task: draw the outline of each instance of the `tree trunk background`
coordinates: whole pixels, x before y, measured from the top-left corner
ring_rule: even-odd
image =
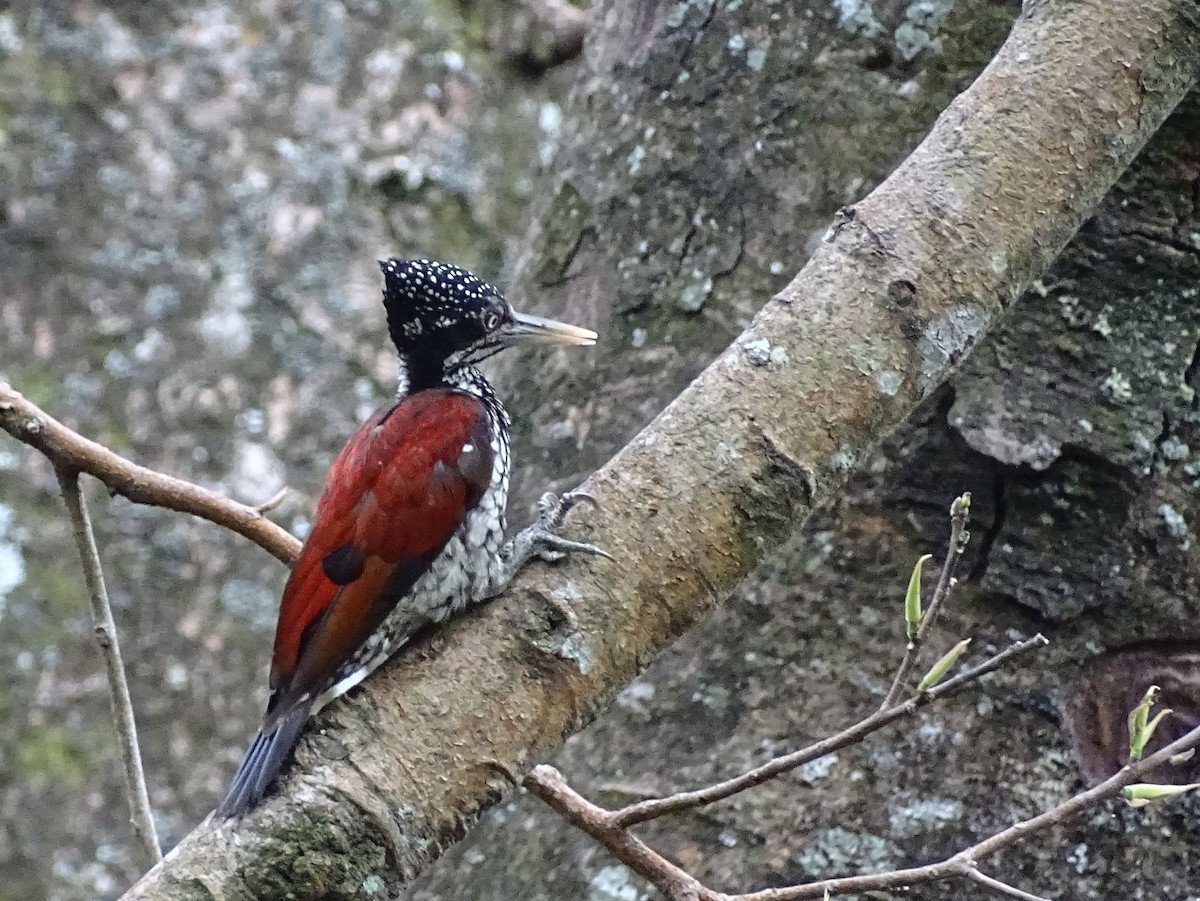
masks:
[[[942,647],[965,635],[990,648],[1012,632],[1046,631],[1054,645],[1025,672],[998,676],[981,695],[923,715],[918,727],[874,737],[862,748],[706,811],[644,826],[640,834],[709,884],[731,892],[933,860],[1055,802],[1083,783],[1065,722],[1071,706],[1116,724],[1152,681],[1165,686],[1182,723],[1194,722],[1200,707],[1200,673],[1186,653],[1198,637],[1190,524],[1196,518],[1194,358],[1200,345],[1200,134],[1194,98],[1178,111],[1029,299],[977,349],[958,377],[882,450],[836,508],[824,512],[729,602],[649,668],[590,729],[571,738],[555,763],[585,795],[612,805],[722,779],[833,730],[877,705],[901,651],[900,597],[912,561],[923,551],[944,551],[949,501],[963,489],[975,493],[970,577],[939,637]],[[750,314],[737,301],[762,294],[774,270],[789,276],[823,232],[832,211],[880,181],[997,48],[1018,10],[1015,4],[879,4],[806,11],[761,4],[689,8],[671,39],[649,44],[644,34],[679,7],[602,4],[603,34],[590,44],[582,82],[592,116],[565,135],[555,165],[555,188],[538,208],[517,285],[551,310],[591,290],[606,337],[597,369],[581,374],[550,366],[521,376],[519,407],[550,472],[602,463],[742,329]],[[552,813],[527,796],[508,803],[433,870],[410,897],[633,899],[653,893],[586,838],[561,829]],[[1050,896],[1190,898],[1199,877],[1186,849],[1197,840],[1194,801],[1169,810],[1110,812],[1009,854],[1000,867],[1010,880]],[[576,391],[587,436],[539,423],[532,405]],[[1080,672],[1096,653],[1128,646],[1141,653],[1111,658],[1122,690]],[[1085,765],[1098,772],[1120,763],[1121,747],[1087,745]],[[958,898],[960,886],[918,889],[916,898]],[[761,71],[749,63],[753,48],[767,51]],[[594,323],[595,307],[571,312]]]
[[[286,13],[275,7],[16,4],[0,16],[0,167],[4,175],[0,375],[68,422],[141,461],[262,502],[285,480],[295,490],[276,518],[299,530],[328,463],[360,413],[390,393],[390,352],[382,336],[374,258],[393,253],[447,257],[498,279],[508,258],[516,305],[563,314],[566,295],[591,302],[566,314],[603,331],[596,356],[509,359],[500,373],[523,442],[514,519],[551,477],[565,485],[608,458],[739,332],[755,311],[739,305],[783,287],[838,209],[883,179],[1004,39],[1017,3],[919,3],[605,5],[577,71],[536,71],[492,48],[510,9],[413,3],[304,3]],[[585,793],[612,802],[723,777],[829,730],[876,703],[900,651],[899,596],[915,555],[944,546],[946,505],[964,488],[976,493],[970,581],[937,640],[1003,641],[1008,630],[1046,631],[1055,644],[1026,671],[993,679],[983,693],[712,810],[642,830],[711,885],[736,890],[928,859],[1050,804],[1081,782],[1062,720],[1083,662],[1105,649],[1170,638],[1130,658],[1142,677],[1196,636],[1193,358],[1200,344],[1200,133],[1194,100],[1177,112],[1028,302],[977,350],[965,370],[881,453],[836,509],[824,512],[753,583],[650,668],[554,761]],[[112,896],[141,869],[125,820],[106,697],[52,472],[20,447],[0,447],[1,774],[0,898]],[[261,552],[213,527],[115,501],[97,524],[133,682],[153,800],[166,841],[176,840],[212,807],[258,716],[281,568]],[[1198,879],[1185,850],[1198,840],[1194,802],[1136,813],[1118,808],[1005,857],[1004,874],[1050,896],[1187,898]],[[413,898],[639,898],[646,887],[527,797],[502,805],[412,893]],[[589,101],[587,121],[565,121],[551,178],[537,182],[572,74]],[[1200,709],[1185,680],[1169,707]],[[514,242],[530,199],[532,233]],[[1110,690],[1098,702],[1124,717]]]

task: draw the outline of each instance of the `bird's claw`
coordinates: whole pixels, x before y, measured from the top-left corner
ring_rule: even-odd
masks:
[[[534,542],[533,555],[546,562],[559,562],[571,552],[585,553],[612,559],[612,555],[595,545],[570,540],[558,536],[555,531],[560,526],[571,509],[581,502],[586,502],[598,507],[598,502],[593,496],[581,491],[571,491],[559,496],[549,492],[543,494],[538,503],[539,518],[530,535]]]
[[[557,562],[565,558],[568,553],[574,552],[585,553],[613,560],[612,555],[596,545],[564,539],[552,533],[542,533],[537,536],[539,543],[535,553],[538,558],[547,562]]]
[[[502,591],[529,561],[537,559],[552,563],[560,561],[573,552],[584,553],[614,559],[610,554],[597,546],[560,537],[555,533],[570,510],[582,500],[596,505],[596,500],[588,494],[575,491],[560,496],[550,493],[543,494],[538,503],[539,516],[536,522],[516,534],[500,550],[501,567],[492,582],[486,596],[491,597]]]

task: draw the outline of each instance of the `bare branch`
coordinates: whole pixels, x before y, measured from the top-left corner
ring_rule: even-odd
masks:
[[[79,480],[80,472],[92,475],[113,491],[133,501],[196,515],[243,535],[290,566],[298,554],[300,542],[262,515],[281,501],[287,489],[257,508],[243,505],[199,486],[132,463],[99,444],[83,437],[54,419],[8,385],[0,381],[0,426],[15,438],[44,454],[54,467],[70,516],[91,602],[96,637],[105,660],[113,715],[119,738],[132,824],[136,835],[153,861],[160,861],[162,856],[147,792],[135,720],[116,629],[108,599],[91,522]]]
[[[1000,894],[1026,901],[1049,901],[1043,897],[1031,894],[985,874],[975,868],[969,868],[966,877],[987,887]]]
[[[611,825],[623,828],[683,810],[712,803],[759,785],[810,762],[854,744],[882,728],[910,715],[920,708],[956,692],[1019,654],[1049,643],[1039,634],[1029,639],[1015,643],[978,666],[902,703],[877,712],[840,732],[797,751],[778,757],[756,768],[731,779],[698,790],[674,794],[669,797],[638,802],[611,813]]]
[[[1037,832],[1070,819],[1119,794],[1126,787],[1174,756],[1200,744],[1200,726],[1154,754],[1126,767],[1101,784],[1076,795],[1047,812],[1015,824],[942,861],[928,865],[882,873],[832,879],[738,895],[715,893],[663,858],[615,823],[615,814],[599,808],[577,794],[553,767],[538,766],[526,780],[526,787],[571,823],[596,840],[634,871],[664,891],[668,898],[694,898],[700,901],[802,901],[879,890],[898,889],[955,878],[968,878],[1009,896],[1034,901],[1045,901],[978,872],[976,861]]]
[[[568,822],[594,838],[631,869],[650,881],[672,901],[677,898],[716,899],[716,895],[704,887],[693,877],[660,856],[634,835],[615,823],[613,814],[593,804],[572,789],[558,770],[549,765],[538,765],[526,779],[524,785]]]
[[[289,489],[284,485],[276,494],[266,501],[253,508],[261,515],[271,511],[278,507],[288,495]]]
[[[56,468],[85,473],[104,483],[111,491],[137,503],[161,507],[193,515],[229,529],[247,538],[290,566],[299,554],[300,542],[283,529],[265,518],[261,510],[239,503],[200,486],[132,463],[101,445],[78,434],[47,414],[4,382],[0,382],[0,427],[17,439],[44,454]]]
[[[90,599],[95,635],[106,665],[112,710],[119,737],[132,824],[136,835],[152,861],[158,862],[162,856],[151,809],[142,765],[135,720],[115,624],[106,589],[97,546],[78,472],[58,465],[56,472],[69,513]]]

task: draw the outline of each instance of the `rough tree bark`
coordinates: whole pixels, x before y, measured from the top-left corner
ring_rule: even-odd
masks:
[[[645,830],[652,843],[715,886],[757,887],[933,860],[1076,790],[1080,776],[1064,724],[1075,692],[1092,681],[1080,664],[1107,648],[1142,643],[1132,653],[1112,656],[1122,691],[1101,689],[1093,699],[1102,723],[1120,725],[1133,695],[1158,682],[1183,723],[1197,721],[1200,678],[1178,643],[1197,640],[1196,489],[1196,284],[1200,283],[1197,100],[1192,94],[1017,312],[998,325],[964,367],[848,486],[847,496],[818,516],[723,607],[647,670],[594,726],[572,738],[555,762],[585,794],[613,805],[720,779],[826,733],[877,703],[896,653],[895,591],[915,555],[937,549],[946,502],[963,487],[975,491],[976,527],[965,594],[973,600],[941,637],[1001,644],[1009,630],[1046,631],[1054,642],[1029,672],[999,679],[982,699],[801,775],[796,782]],[[645,887],[585,839],[561,835],[554,815],[525,798],[504,806],[419,884],[414,897],[645,897]],[[1083,897],[1129,897],[1142,890],[1181,900],[1196,883],[1194,806],[1175,811],[1116,811],[1005,857],[1005,871],[1030,888],[1068,887]],[[885,74],[873,125],[893,128],[909,109],[888,107],[890,90],[934,102],[925,92],[1000,28],[1003,9],[958,6],[936,34],[946,47],[934,72],[913,74],[894,53],[889,65],[807,37],[834,71],[806,71],[790,94],[829,98],[827,110],[854,108],[839,89]],[[575,380],[576,398],[631,421],[639,403],[652,410],[681,363],[670,339],[685,333],[687,316],[668,293],[616,319],[627,342],[633,327],[647,325],[651,339],[595,379]],[[731,316],[728,285],[758,278],[773,257],[754,245],[716,286],[701,314],[714,332]],[[640,138],[639,117],[682,120],[689,108],[658,111],[657,94],[639,90],[641,70],[618,70],[634,109],[620,108],[628,149]],[[727,58],[733,16],[717,12],[691,57]],[[762,107],[714,104],[709,128],[744,135]],[[778,215],[768,196],[756,205],[775,241],[803,243],[806,223]],[[621,249],[663,233],[643,227],[603,248],[609,270],[626,258]],[[549,426],[536,437],[560,462],[576,459],[574,434],[560,443]],[[647,184],[627,179],[646,205],[677,172]],[[874,4],[887,43],[903,13]],[[615,204],[600,204],[587,228],[604,236]],[[592,133],[566,158],[592,161],[600,139]],[[595,165],[609,181],[626,172],[625,157]],[[868,161],[839,146],[848,171],[870,171]],[[926,889],[920,897],[957,898],[951,889]],[[1110,768],[1121,748],[1096,748]],[[599,180],[581,163],[571,181]],[[551,259],[577,243],[568,230]],[[538,376],[555,386],[564,375],[548,368]],[[833,141],[813,138],[813,160]],[[541,289],[563,302],[566,285]],[[697,233],[700,244],[718,244],[714,233]],[[583,454],[606,434],[597,426]],[[827,118],[810,124],[823,136]],[[1136,869],[1112,863],[1137,858]]]
[[[236,842],[230,829],[199,831],[132,893],[133,897],[251,896],[356,897],[394,890],[540,755],[553,748],[667,641],[689,624],[788,535],[793,521],[835,492],[855,463],[945,377],[1010,301],[1045,267],[1195,79],[1199,54],[1194,5],[1160,2],[1115,15],[1106,4],[1032,4],[983,78],[944,114],[923,146],[870,197],[843,213],[803,274],[763,310],[750,330],[589,484],[605,506],[588,519],[588,537],[602,539],[622,560],[620,581],[598,566],[573,564],[564,574],[532,573],[502,602],[437,638],[422,660],[407,658],[327,718],[328,731],[308,743],[281,795],[243,824]],[[1085,83],[1090,90],[1062,106],[1060,97]],[[563,600],[573,601],[574,620],[561,619]],[[383,750],[373,736],[404,736]]]

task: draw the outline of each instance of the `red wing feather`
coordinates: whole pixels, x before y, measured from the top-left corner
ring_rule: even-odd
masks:
[[[279,708],[286,708],[330,678],[382,621],[399,598],[392,593],[398,578],[411,584],[447,542],[481,494],[479,453],[487,456],[487,476],[491,470],[490,429],[482,403],[471,396],[446,389],[421,391],[374,415],[352,437],[333,464],[316,510],[315,523],[283,592],[270,681]]]

